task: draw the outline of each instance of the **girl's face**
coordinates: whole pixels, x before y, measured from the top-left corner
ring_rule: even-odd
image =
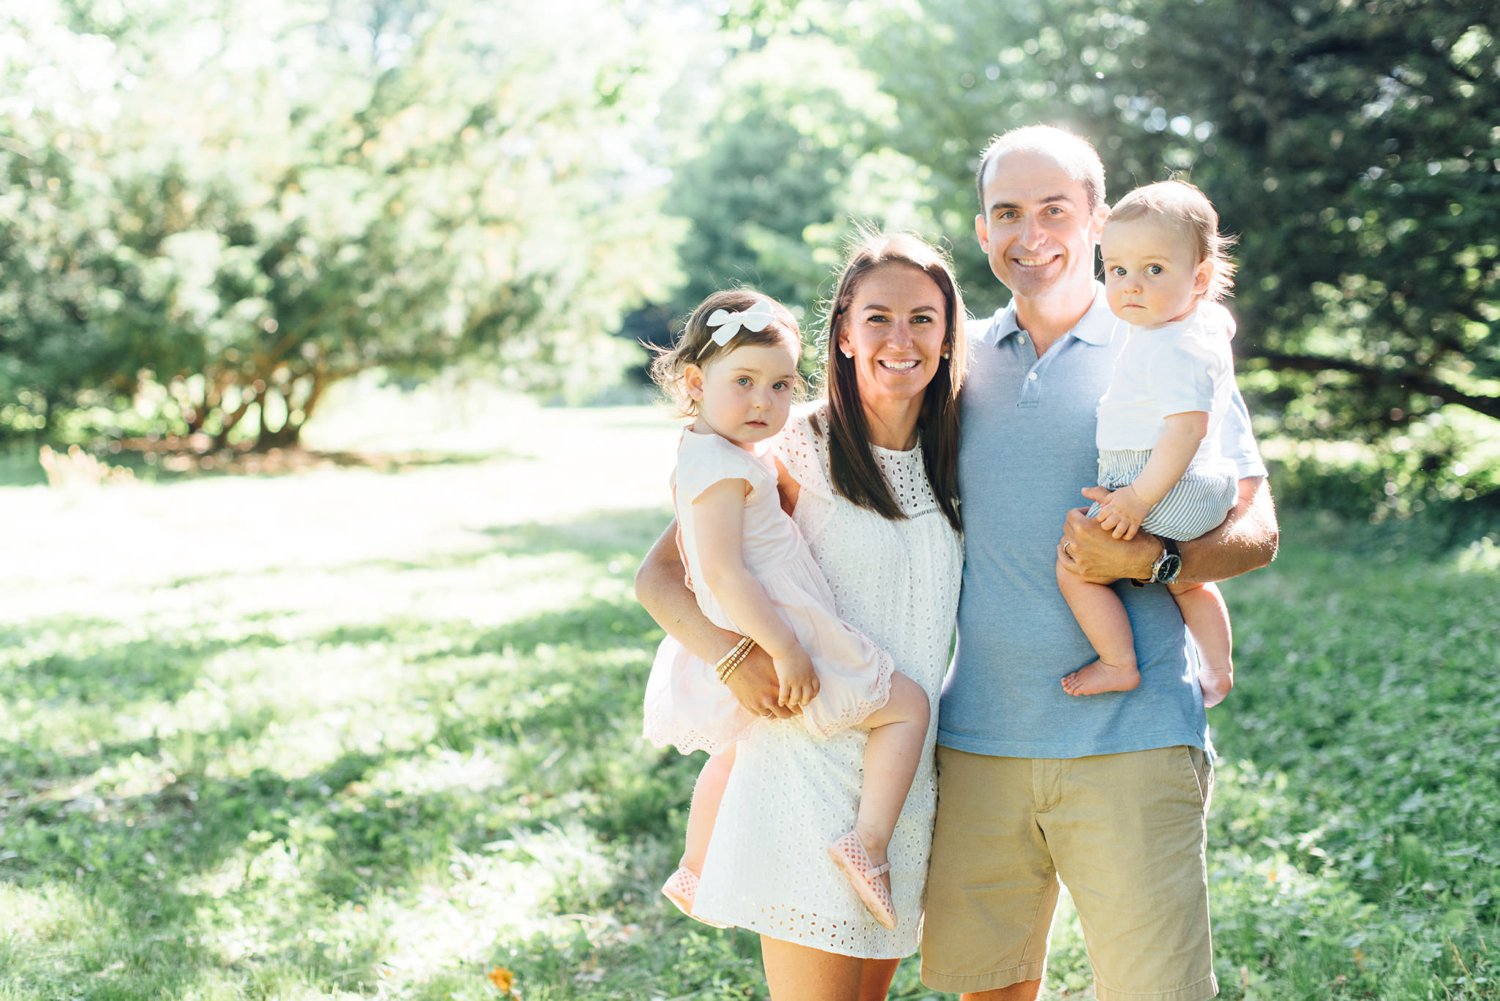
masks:
[[[946,302],[938,284],[925,272],[902,263],[886,263],[871,270],[857,286],[838,332],[838,348],[852,359],[862,406],[879,413],[884,407],[918,401],[937,372],[944,348],[948,321]]]
[[[1124,221],[1106,223],[1101,239],[1104,273],[1108,303],[1116,316],[1137,327],[1154,327],[1184,318],[1191,312],[1208,288],[1212,266],[1208,261],[1198,262],[1192,236],[1180,225],[1156,218],[1139,217]]]
[[[698,416],[692,428],[701,433],[712,432],[746,449],[779,433],[787,422],[797,380],[798,351],[790,337],[783,337],[773,344],[742,346],[716,355],[703,366],[688,364],[684,374],[689,395],[698,404]]]

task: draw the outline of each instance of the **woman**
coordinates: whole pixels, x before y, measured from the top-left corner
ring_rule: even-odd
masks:
[[[898,926],[888,931],[874,921],[821,847],[851,827],[857,803],[864,734],[854,730],[820,742],[799,725],[761,725],[740,745],[702,873],[694,910],[703,919],[759,932],[768,986],[775,1001],[871,1001],[885,997],[899,960],[914,951],[936,794],[932,757],[937,701],[954,629],[962,560],[957,491],[957,398],[966,358],[961,294],[944,255],[915,236],[867,235],[850,251],[827,320],[826,399],[793,418],[778,443],[783,497],[832,587],[841,617],[892,654],[898,668],[926,689],[933,711],[921,762],[889,849]],[[649,553],[637,579],[637,595],[654,618],[687,647],[712,664],[740,639],[704,620],[687,588],[671,528]],[[742,704],[761,715],[783,717],[769,660],[760,655],[741,666],[728,683]]]

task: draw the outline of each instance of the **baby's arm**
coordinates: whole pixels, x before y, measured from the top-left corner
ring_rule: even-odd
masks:
[[[1097,516],[1101,528],[1111,532],[1114,538],[1133,539],[1151,509],[1165,497],[1185,473],[1207,432],[1209,416],[1205,411],[1187,411],[1166,416],[1164,420],[1165,427],[1152,449],[1151,455],[1142,471],[1132,483],[1111,493],[1101,502]]]
[[[793,708],[811,703],[819,688],[810,658],[791,628],[775,609],[758,581],[743,564],[742,549],[745,494],[749,488],[745,480],[729,479],[714,483],[694,500],[696,540],[704,578],[699,584],[708,588],[734,623],[772,657],[780,686],[778,700],[781,705]]]
[[[637,599],[662,628],[703,660],[712,663],[736,644],[742,636],[719,628],[704,615],[685,580],[686,570],[676,541],[677,523],[673,520],[645,557],[636,575],[635,588]],[[779,684],[770,655],[758,647],[753,647],[744,661],[725,682],[734,697],[751,715],[787,718],[798,714],[778,704]]]

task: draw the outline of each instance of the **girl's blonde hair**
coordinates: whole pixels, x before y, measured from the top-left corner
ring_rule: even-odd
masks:
[[[698,406],[685,389],[685,373],[688,365],[704,367],[715,358],[742,346],[761,346],[785,343],[792,347],[795,355],[800,357],[801,335],[796,319],[784,305],[752,288],[735,288],[712,293],[699,304],[689,316],[678,339],[670,349],[661,349],[649,368],[651,377],[684,416],[697,417]],[[725,344],[716,343],[712,337],[721,325],[709,326],[709,318],[719,309],[732,313],[745,311],[761,303],[770,309],[773,320],[758,331],[741,326]]]
[[[1111,210],[1107,222],[1122,222],[1153,216],[1163,218],[1181,228],[1193,242],[1196,263],[1211,262],[1211,276],[1204,298],[1214,302],[1232,293],[1235,265],[1226,252],[1235,244],[1235,237],[1219,233],[1219,217],[1212,204],[1203,192],[1193,184],[1179,180],[1167,180],[1138,188],[1125,195]]]

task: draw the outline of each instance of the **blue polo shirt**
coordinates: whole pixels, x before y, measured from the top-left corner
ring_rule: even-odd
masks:
[[[1207,746],[1207,726],[1195,672],[1196,656],[1175,603],[1166,588],[1117,584],[1133,627],[1142,683],[1134,691],[1073,698],[1061,689],[1060,678],[1097,658],[1055,583],[1056,550],[1067,510],[1087,505],[1079,490],[1096,483],[1095,413],[1128,328],[1110,313],[1101,284],[1089,312],[1039,359],[1029,337],[1018,328],[1013,305],[970,325],[971,368],[961,395],[962,437],[959,465],[965,540],[965,566],[959,608],[957,653],[941,698],[938,743],[958,750],[996,756],[1067,758],[1178,745]],[[1236,390],[1221,438],[1241,477],[1265,475],[1242,398]]]

